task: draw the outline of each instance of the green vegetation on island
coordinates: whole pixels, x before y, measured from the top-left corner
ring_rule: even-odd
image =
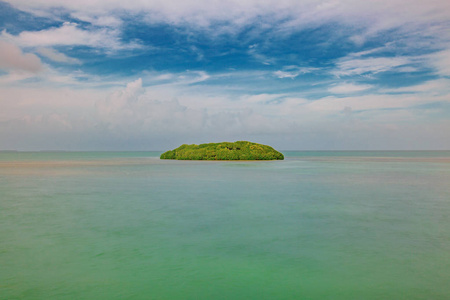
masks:
[[[239,141],[235,142],[210,143],[197,145],[190,145],[184,144],[176,149],[165,152],[159,157],[162,159],[191,160],[283,160],[284,158],[283,154],[269,146],[245,141]]]

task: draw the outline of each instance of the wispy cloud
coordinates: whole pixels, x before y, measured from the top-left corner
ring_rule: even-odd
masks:
[[[427,99],[431,99],[438,100],[435,97],[441,96],[449,98],[447,100],[443,99],[439,99],[440,101],[445,100],[446,102],[450,102],[450,79],[446,78],[441,78],[430,80],[417,84],[404,87],[385,89],[380,90],[379,92],[385,94],[390,94],[394,93],[395,94],[404,93],[420,95]]]
[[[347,94],[359,92],[368,90],[368,89],[372,88],[372,85],[364,84],[342,83],[344,84],[342,84],[334,85],[327,90],[334,94]]]
[[[109,27],[116,28],[122,25],[123,21],[119,18],[113,15],[108,14],[108,12],[104,13],[106,15],[98,14],[98,12],[82,11],[72,12],[71,15],[72,17],[79,20],[90,23],[91,24],[98,27]]]
[[[449,7],[445,1],[433,1],[425,3],[420,0],[412,0],[408,2],[408,9],[405,9],[405,2],[400,0],[367,2],[363,3],[350,0],[320,2],[309,0],[286,0],[282,1],[276,0],[261,1],[253,0],[242,1],[230,0],[217,2],[188,0],[182,2],[175,0],[161,2],[156,0],[124,2],[119,0],[100,0],[96,1],[82,0],[75,2],[67,1],[63,3],[57,0],[6,0],[12,4],[22,9],[41,10],[51,7],[63,7],[69,10],[102,13],[119,9],[133,11],[156,12],[172,21],[177,20],[183,22],[190,20],[199,20],[197,15],[202,14],[207,19],[232,19],[243,15],[249,18],[260,15],[267,14],[284,13],[280,17],[288,15],[298,15],[298,19],[304,19],[306,15],[312,16],[305,21],[335,18],[346,19],[350,17],[357,18],[362,21],[372,22],[378,20],[377,27],[382,28],[390,26],[395,26],[405,21],[414,19],[423,22],[447,19]],[[400,9],[404,13],[400,15],[397,13]]]
[[[313,101],[308,104],[308,108],[315,111],[332,112],[336,113],[341,111],[348,107],[355,111],[383,110],[392,109],[408,109],[420,105],[442,101],[447,101],[445,97],[440,96],[434,97],[423,97],[416,95],[390,95],[390,96],[374,94],[366,94],[368,95],[350,96],[339,98],[332,96]]]
[[[81,61],[77,59],[68,56],[52,48],[37,48],[37,53],[55,62],[65,63],[70,64],[81,64]]]
[[[127,44],[122,43],[119,37],[120,33],[118,30],[105,28],[95,28],[90,30],[82,29],[76,23],[65,22],[62,26],[36,31],[23,31],[17,35],[10,34],[4,30],[1,34],[0,39],[12,42],[23,47],[41,47],[64,46],[86,46],[108,50],[115,50],[135,48],[139,46],[135,43]]]
[[[256,60],[260,62],[265,65],[270,65],[274,63],[275,61],[275,59],[267,56],[261,53],[258,48],[259,48],[259,45],[257,44],[252,44],[254,45],[250,45],[247,53]]]
[[[438,74],[442,76],[450,76],[450,49],[448,49],[433,54],[429,56],[432,66],[436,69]]]
[[[412,59],[408,57],[381,57],[359,58],[354,58],[351,56],[337,60],[336,67],[332,72],[334,75],[339,76],[364,75],[370,75],[393,70],[393,69],[410,65],[413,63]],[[415,69],[408,69],[411,71]]]
[[[273,73],[275,77],[282,78],[289,78],[293,79],[299,76],[300,75],[313,72],[318,70],[318,68],[310,67],[289,66],[285,66],[280,70],[276,71]]]

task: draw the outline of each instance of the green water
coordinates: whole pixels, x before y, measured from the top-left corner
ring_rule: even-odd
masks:
[[[285,152],[286,160],[263,162],[207,162],[158,160],[159,153],[92,153],[0,153],[0,299],[449,299],[450,293],[450,152]]]

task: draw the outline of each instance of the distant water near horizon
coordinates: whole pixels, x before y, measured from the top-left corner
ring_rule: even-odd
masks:
[[[450,151],[284,151],[285,161],[176,161],[159,159],[160,152],[0,152],[0,299],[450,299]]]

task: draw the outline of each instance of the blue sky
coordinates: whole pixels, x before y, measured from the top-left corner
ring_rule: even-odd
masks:
[[[364,1],[344,0],[318,1],[271,0],[263,1],[146,1],[90,0],[68,1],[46,0],[0,1],[0,149],[37,150],[163,150],[187,143],[245,140],[269,144],[279,149],[317,150],[450,149],[450,4],[446,1]]]

